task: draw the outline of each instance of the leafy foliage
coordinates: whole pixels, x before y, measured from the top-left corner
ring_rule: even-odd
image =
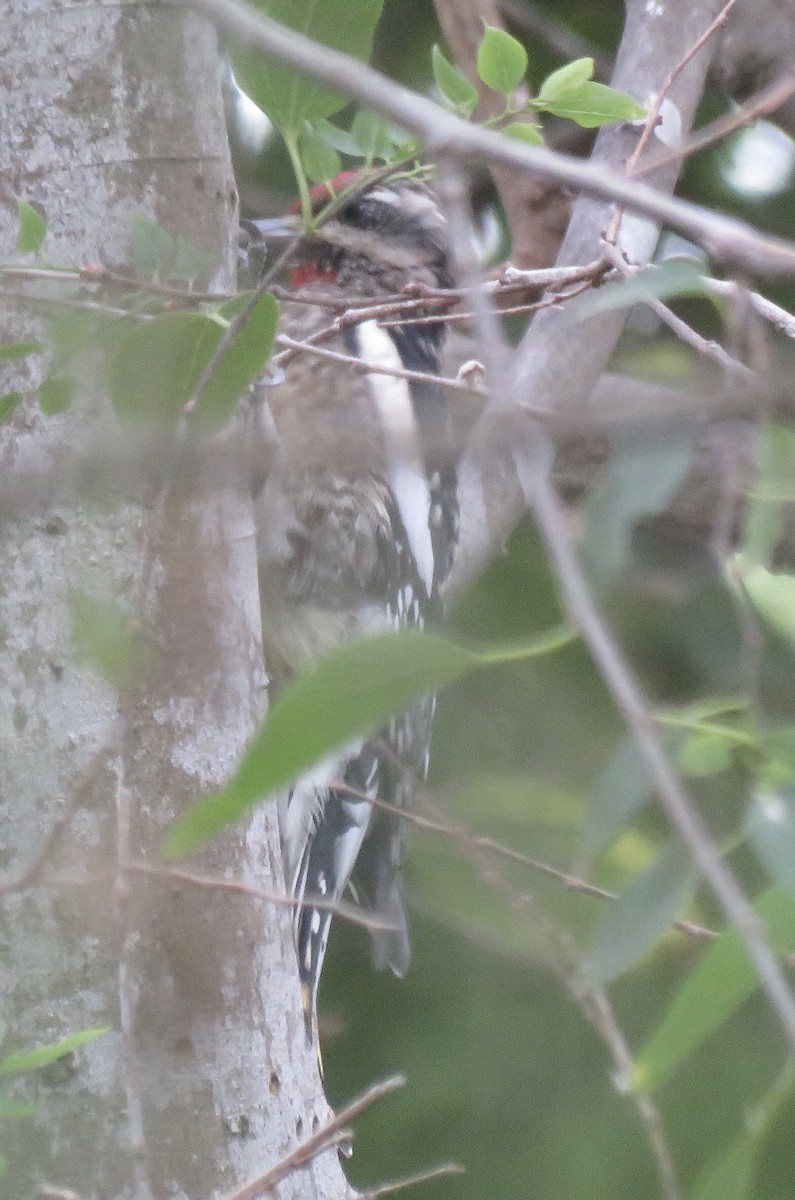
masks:
[[[407,631],[364,638],[341,646],[296,679],[274,703],[232,780],[222,792],[199,802],[179,819],[162,849],[169,855],[185,854],[266,797],[343,746],[378,728],[389,716],[404,709],[424,695],[444,687],[472,671],[502,663],[533,658],[556,650],[571,640],[571,632],[564,628],[519,645],[475,650],[435,634]]]
[[[0,1059],[0,1077],[35,1071],[69,1055],[82,1046],[109,1032],[108,1027],[83,1030],[70,1035],[58,1042],[40,1047],[34,1050],[8,1053]],[[36,1111],[36,1106],[18,1100],[0,1091],[0,1120],[16,1120],[32,1116]],[[7,1167],[7,1159],[0,1153],[0,1176],[4,1173]],[[5,1028],[0,1021],[0,1045],[5,1037]]]
[[[286,137],[297,138],[303,133],[306,123],[329,117],[343,107],[347,101],[344,95],[327,90],[309,78],[260,55],[242,48],[233,51],[233,63],[241,85],[261,107]],[[381,12],[382,0],[359,0],[354,4],[340,4],[338,0],[259,0],[256,6],[260,11],[311,39],[360,59],[369,59],[374,31]]]
[[[37,253],[41,249],[45,239],[47,231],[46,223],[35,207],[23,199],[17,199],[17,209],[19,225],[16,246],[17,251],[21,253]]]

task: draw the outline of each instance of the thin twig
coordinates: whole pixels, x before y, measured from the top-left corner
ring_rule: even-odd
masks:
[[[224,331],[202,372],[190,397],[183,407],[183,417],[189,416],[197,407],[214,377],[225,354],[238,336],[248,323],[256,306],[268,290],[273,279],[290,260],[300,239],[296,234],[258,282],[244,306],[234,317]]]
[[[396,928],[394,924],[376,912],[340,900],[334,901],[307,893],[302,899],[271,891],[245,881],[201,874],[171,867],[160,867],[144,862],[130,861],[127,865],[128,872],[209,889],[233,892],[250,896],[278,906],[290,908],[307,907],[328,911],[341,918],[371,931],[388,931]]]
[[[637,167],[659,122],[663,105],[675,81],[695,56],[705,45],[710,38],[725,22],[730,12],[736,4],[736,0],[727,0],[725,6],[702,34],[668,73],[658,93],[649,113],[640,137],[626,165],[626,176],[631,176]],[[614,213],[604,240],[610,244],[615,244],[625,209],[624,205],[619,205]]]
[[[765,929],[721,855],[704,822],[669,763],[653,724],[654,720],[628,663],[607,627],[591,595],[570,540],[562,509],[547,474],[546,453],[535,435],[525,453],[514,447],[517,473],[552,564],[568,616],[579,629],[648,768],[664,810],[721,905],[729,921],[733,922],[758,974],[760,984],[781,1025],[791,1048],[795,1051],[795,1000],[779,963],[772,952]]]
[[[736,300],[742,296],[747,300],[755,311],[764,319],[789,338],[795,338],[795,316],[759,293],[748,289],[736,281],[726,281],[705,277],[704,282],[705,289],[712,294],[730,300]]]
[[[746,101],[736,110],[725,114],[698,130],[679,147],[647,155],[643,162],[636,163],[631,172],[632,176],[637,178],[669,164],[687,158],[748,125],[760,117],[775,111],[795,94],[795,76],[788,73]]]
[[[761,383],[756,373],[734,358],[718,342],[703,337],[661,300],[653,296],[649,296],[643,301],[676,335],[679,339],[696,351],[700,356],[711,360],[729,376],[747,383]],[[626,279],[638,274],[641,269],[638,265],[628,263],[617,247],[606,240],[605,250],[608,257],[618,272]]]
[[[277,338],[277,344],[291,351],[310,354],[328,359],[349,367],[361,373],[385,375],[413,382],[423,383],[465,395],[483,395],[483,389],[466,383],[460,380],[418,371],[393,367],[383,364],[373,364],[356,357],[296,339],[281,333]],[[278,354],[271,359],[272,366],[277,367],[285,360]]]
[[[358,1193],[359,1200],[379,1200],[383,1197],[403,1190],[407,1188],[423,1184],[444,1176],[465,1174],[465,1168],[459,1164],[452,1162],[437,1166],[397,1180],[384,1183],[375,1187],[363,1190]]]
[[[607,169],[603,163],[587,162],[540,147],[520,142],[462,120],[355,59],[317,43],[257,12],[238,0],[191,0],[192,5],[240,42],[260,50],[388,117],[424,140],[430,153],[462,157],[481,156],[491,161],[520,167],[565,186],[625,205],[700,242],[717,259],[737,265],[751,276],[792,276],[795,272],[795,244],[761,234],[745,223],[665,195],[655,189]]]
[[[312,1161],[319,1154],[351,1136],[348,1126],[363,1112],[383,1098],[405,1085],[405,1076],[397,1075],[372,1086],[316,1132],[262,1175],[223,1196],[221,1200],[254,1200],[266,1193],[272,1191],[281,1180]]]

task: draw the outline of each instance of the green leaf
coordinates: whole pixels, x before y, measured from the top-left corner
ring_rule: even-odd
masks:
[[[263,372],[271,356],[279,318],[279,306],[274,296],[268,291],[258,298],[241,329],[221,357],[197,409],[197,416],[203,428],[219,426],[233,417],[241,398]]]
[[[392,146],[392,137],[389,125],[385,120],[376,114],[365,110],[359,110],[356,114],[352,123],[351,133],[356,142],[369,161],[374,159],[387,157]]]
[[[646,267],[623,281],[607,284],[577,298],[565,308],[565,320],[573,323],[583,321],[597,314],[626,308],[655,299],[665,300],[672,297],[702,295],[706,291],[703,271],[692,259],[672,258],[659,265]]]
[[[67,411],[71,404],[75,390],[75,381],[68,377],[55,375],[46,379],[39,385],[38,392],[39,405],[43,414],[47,416],[54,416]]]
[[[80,591],[74,591],[70,598],[74,641],[79,655],[91,664],[114,687],[125,687],[132,683],[145,667],[146,653],[137,624],[115,604],[99,601]]]
[[[633,1087],[640,1091],[654,1089],[687,1057],[718,1029],[758,987],[758,976],[755,966],[750,961],[736,929],[730,926],[713,944],[700,965],[680,990],[636,1061],[633,1077]],[[778,956],[787,953],[795,946],[795,899],[775,888],[763,894],[754,905],[755,912],[765,924],[771,948]]]
[[[758,789],[746,818],[746,830],[754,850],[769,871],[774,882],[795,896],[795,790],[791,787],[782,787],[776,790]]]
[[[725,736],[710,732],[696,732],[682,743],[677,754],[677,765],[682,774],[689,777],[707,777],[721,772],[729,768],[733,761],[733,751],[732,744]]]
[[[18,198],[17,206],[19,225],[16,246],[16,250],[21,253],[37,253],[41,248],[45,239],[47,231],[46,222],[36,209],[28,202]]]
[[[131,263],[136,274],[149,276],[166,275],[176,256],[176,240],[170,233],[155,222],[140,214],[134,214],[132,218],[131,247]]]
[[[458,67],[449,62],[437,44],[432,48],[432,63],[434,78],[439,91],[452,106],[468,116],[474,111],[479,99],[479,95],[477,89]]]
[[[32,1051],[12,1053],[0,1060],[0,1076],[40,1068],[72,1052],[81,1046],[111,1031],[109,1026],[80,1031],[70,1035],[59,1042]]]
[[[770,572],[761,564],[749,562],[742,554],[735,554],[727,565],[730,580],[740,584],[743,592],[753,607],[771,628],[791,644],[795,645],[795,576]]]
[[[241,87],[267,114],[282,133],[298,137],[304,130],[305,122],[331,116],[349,102],[343,94],[330,91],[290,67],[286,67],[257,51],[239,47],[233,51],[233,66]],[[373,35],[382,9],[382,0],[280,0],[258,0],[257,10],[311,39],[365,61],[370,57]]]
[[[600,854],[612,844],[632,818],[651,801],[655,792],[644,757],[633,739],[628,737],[623,740],[617,750],[597,777],[591,802],[581,834],[583,850],[589,856]]]
[[[134,424],[174,424],[193,394],[204,369],[210,361],[224,332],[223,322],[205,313],[167,313],[131,329],[119,342],[110,360],[109,379],[112,402],[120,418]],[[202,426],[215,426],[233,414],[241,396],[264,369],[271,352],[278,316],[278,306],[272,295],[266,292],[258,301],[247,322],[221,357],[192,419]]]
[[[203,367],[207,364],[222,333],[221,326],[203,313],[174,312],[163,314],[152,320],[135,326],[121,339],[112,356],[109,366],[109,381],[112,404],[120,418],[132,424],[174,425],[193,392]]]
[[[11,392],[0,395],[0,423],[8,420],[21,402],[23,398],[23,394],[19,392]]]
[[[614,452],[591,492],[586,507],[582,557],[590,578],[598,587],[605,588],[616,579],[627,562],[634,528],[639,520],[663,511],[683,480],[691,459],[694,433],[685,426],[665,433],[652,431],[645,434],[628,432],[616,434]]]
[[[234,778],[221,793],[201,799],[178,820],[162,849],[169,857],[187,854],[226,825],[242,816],[253,804],[286,785],[341,746],[380,727],[388,717],[409,707],[413,702],[476,669],[552,652],[572,639],[572,631],[563,628],[514,646],[473,650],[435,634],[408,631],[382,634],[342,645],[295,680],[273,704],[263,725],[254,737]]]
[[[513,122],[499,130],[505,135],[532,145],[544,145],[543,133],[539,125],[529,122]]]
[[[699,876],[687,853],[678,843],[666,847],[648,867],[638,873],[614,903],[605,906],[586,960],[588,977],[599,983],[607,983],[636,965],[651,947],[669,928],[694,891]]]
[[[311,181],[317,183],[327,182],[340,173],[342,166],[339,154],[324,138],[317,130],[310,127],[306,129],[299,139],[298,145],[305,172]]]
[[[0,344],[0,361],[4,361],[24,357],[30,354],[42,351],[42,346],[39,342],[33,341],[20,341]]]
[[[594,59],[589,57],[584,57],[573,61],[554,71],[545,79],[538,93],[537,103],[547,103],[557,100],[572,90],[576,89],[592,78],[594,69]]]
[[[691,1200],[745,1200],[750,1194],[756,1171],[759,1148],[757,1140],[743,1136],[736,1140],[727,1150],[723,1149],[707,1166],[697,1180],[691,1196]]]
[[[314,123],[314,128],[327,144],[342,154],[358,159],[363,157],[363,152],[351,133],[339,128],[323,117]]]
[[[763,423],[758,436],[757,447],[756,480],[750,493],[742,543],[744,559],[767,565],[783,532],[783,504],[795,502],[795,430],[770,421]]]
[[[137,274],[190,283],[210,266],[210,258],[204,251],[180,235],[174,236],[155,222],[139,214],[135,214],[132,219],[131,260],[134,270]]]
[[[628,94],[599,83],[588,81],[568,90],[559,97],[544,101],[540,97],[531,102],[535,108],[572,121],[585,128],[593,128],[615,121],[640,119],[646,115],[645,110]]]
[[[33,1115],[36,1111],[35,1105],[28,1103],[18,1101],[0,1092],[0,1118],[17,1119]]]
[[[485,32],[480,44],[477,57],[477,72],[480,79],[491,89],[506,96],[511,94],[523,80],[528,66],[528,57],[524,47],[518,40],[504,30],[486,25]]]

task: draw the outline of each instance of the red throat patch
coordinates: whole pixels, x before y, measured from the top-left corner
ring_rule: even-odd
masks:
[[[336,271],[322,268],[319,264],[310,260],[306,260],[295,265],[290,269],[290,279],[292,287],[296,289],[315,283],[333,283],[336,279]]]

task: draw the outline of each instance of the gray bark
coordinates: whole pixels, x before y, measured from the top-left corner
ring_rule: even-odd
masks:
[[[8,1029],[4,1052],[51,1043],[77,1030],[109,1024],[111,1032],[48,1069],[9,1078],[10,1093],[38,1105],[35,1117],[0,1124],[0,1147],[10,1162],[0,1189],[9,1200],[36,1195],[38,1179],[86,1197],[215,1196],[263,1172],[328,1116],[314,1054],[305,1044],[287,911],[249,894],[129,871],[127,861],[163,866],[156,850],[171,823],[190,801],[226,780],[265,706],[252,520],[247,497],[229,486],[68,508],[3,526],[0,559],[0,1009]],[[211,286],[228,288],[233,280],[236,199],[223,126],[215,36],[206,22],[178,7],[92,3],[68,8],[53,0],[21,0],[5,9],[0,75],[0,247],[8,259],[16,232],[14,193],[40,206],[48,221],[47,259],[56,263],[126,263],[131,215],[141,212],[210,251],[218,265]],[[74,654],[69,596],[74,587],[116,602],[139,621],[152,652],[135,682],[118,694]],[[87,377],[83,396],[68,414],[45,420],[31,394],[1,432],[0,464],[39,469],[68,458],[111,419]],[[190,870],[243,881],[271,892],[282,889],[276,822],[268,807],[218,841]],[[332,1151],[282,1184],[281,1195],[344,1196],[349,1190]],[[3,341],[30,330],[30,323],[7,311]],[[52,844],[34,872],[11,887],[36,861],[52,835]],[[36,387],[34,374],[1,386]]]

